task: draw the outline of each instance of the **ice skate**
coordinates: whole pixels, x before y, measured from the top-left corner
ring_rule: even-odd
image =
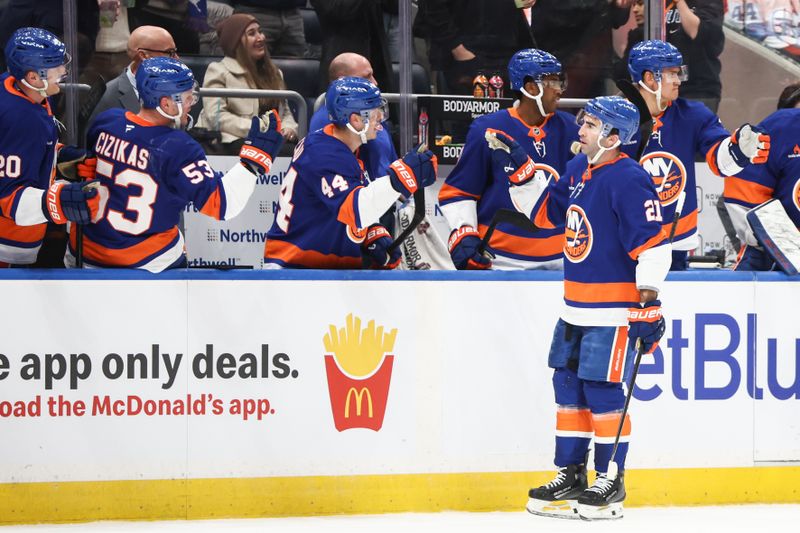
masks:
[[[528,502],[526,508],[532,514],[570,519],[579,519],[576,500],[587,488],[586,468],[582,465],[569,465],[560,468],[554,480],[537,488],[530,489]]]
[[[581,519],[589,520],[618,519],[623,517],[623,504],[626,494],[624,484],[624,474],[620,473],[614,480],[607,477],[605,473],[600,473],[592,486],[585,490],[577,499],[577,511]]]

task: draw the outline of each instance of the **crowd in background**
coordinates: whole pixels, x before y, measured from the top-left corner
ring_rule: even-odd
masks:
[[[204,87],[292,89],[271,58],[318,60],[317,85],[297,91],[307,98],[314,99],[327,87],[330,60],[344,52],[353,52],[370,59],[376,82],[383,92],[397,92],[397,79],[391,68],[399,59],[399,0],[209,0],[197,3],[186,0],[76,0],[80,81],[92,85],[101,80],[107,84],[146,56],[171,53],[182,58],[202,57],[207,60],[188,63],[202,65],[198,79]],[[514,51],[534,47],[553,53],[564,65],[570,82],[564,97],[588,97],[609,92],[609,81],[623,75],[626,49],[643,38],[643,0],[421,0],[413,2],[414,61],[424,66],[432,91],[442,94],[473,94],[473,81],[479,73],[500,75],[508,86],[507,63]],[[720,98],[719,59],[724,40],[722,32],[723,0],[665,1],[668,40],[681,50],[694,74],[681,90],[682,96],[703,99],[715,112]],[[267,108],[280,107],[287,141],[296,142],[297,128],[287,104],[263,99],[245,104],[234,99],[207,98],[198,125],[221,133],[222,150],[233,150],[246,131],[242,117],[263,114]],[[0,36],[0,45],[19,27],[36,26],[63,36],[63,3],[58,1],[9,0],[3,9]],[[162,28],[170,36],[169,47],[137,47],[135,29],[147,26]],[[239,42],[244,34],[250,42]]]

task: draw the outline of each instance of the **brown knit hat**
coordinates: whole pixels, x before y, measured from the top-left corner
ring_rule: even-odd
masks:
[[[232,15],[218,24],[216,29],[219,39],[219,43],[226,57],[235,57],[236,53],[236,49],[246,28],[252,23],[258,21],[255,17],[249,14],[238,13]]]

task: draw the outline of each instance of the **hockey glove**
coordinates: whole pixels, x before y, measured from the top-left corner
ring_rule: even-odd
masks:
[[[377,269],[394,269],[399,265],[401,257],[401,252],[398,246],[389,252],[388,249],[393,241],[387,229],[380,225],[374,225],[369,227],[365,239],[362,244],[362,254],[366,268]]]
[[[531,180],[535,174],[535,167],[534,163],[525,150],[511,137],[499,130],[487,128],[484,136],[488,144],[492,154],[492,160],[503,169],[509,181],[514,185],[523,185]]]
[[[96,174],[96,169],[97,159],[94,157],[87,157],[86,150],[73,146],[65,145],[59,151],[57,157],[57,174],[58,178],[70,181],[78,181],[95,179]]]
[[[391,163],[388,173],[392,187],[405,198],[409,198],[420,187],[426,187],[435,183],[438,167],[438,159],[430,150],[419,151],[420,147],[410,151],[402,158]]]
[[[280,118],[275,110],[272,110],[261,117],[253,117],[248,135],[239,153],[241,162],[255,175],[268,175],[274,158],[282,146],[284,139],[280,132],[281,126]]]
[[[80,183],[71,183],[59,181],[52,184],[43,196],[43,209],[46,216],[56,224],[63,224],[69,221],[81,224],[85,224],[99,220],[105,207],[105,195],[99,193],[98,182]]]
[[[481,242],[479,234],[476,229],[468,225],[464,225],[457,229],[452,231],[448,240],[448,249],[455,267],[459,270],[482,270],[489,269],[492,263],[490,258],[477,252]]]
[[[734,161],[741,167],[745,166],[749,163],[761,164],[766,162],[769,156],[770,144],[770,136],[765,132],[746,123],[733,132],[729,146],[729,152]]]
[[[639,307],[635,307],[629,308],[628,317],[629,326],[628,329],[628,335],[629,343],[636,344],[638,339],[641,344],[642,353],[649,354],[653,352],[657,346],[658,342],[665,332],[665,321],[662,315],[661,304],[657,299],[646,303]]]

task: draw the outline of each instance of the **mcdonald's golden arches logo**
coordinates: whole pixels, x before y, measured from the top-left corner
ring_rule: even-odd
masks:
[[[374,320],[370,320],[363,329],[361,319],[350,314],[345,319],[345,327],[339,328],[332,324],[323,338],[325,353],[324,357],[332,412],[335,426],[338,431],[356,428],[365,428],[379,431],[382,426],[386,409],[394,357],[392,353],[397,332],[396,328],[385,332],[383,326],[376,326]]]

